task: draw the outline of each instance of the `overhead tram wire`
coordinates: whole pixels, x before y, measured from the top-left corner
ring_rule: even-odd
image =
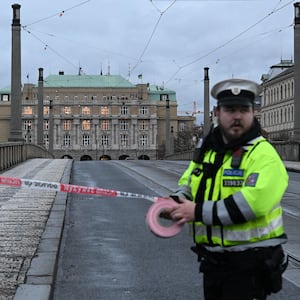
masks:
[[[272,11],[262,18],[255,23],[244,30],[226,42],[215,48],[210,51],[202,56],[190,62],[178,67],[177,71],[166,81],[166,83],[170,82],[182,69],[195,63],[205,58],[231,43],[232,42],[256,26],[275,13],[276,13],[284,8],[294,2],[294,0],[292,0],[283,5],[278,8],[274,8]]]
[[[137,62],[133,67],[131,71],[131,72],[135,70],[138,65],[142,62],[142,58],[144,55],[149,46],[152,39],[156,31],[161,20],[163,15],[168,11],[170,7],[174,5],[177,0],[173,0],[173,1],[164,11],[160,11],[157,7],[153,2],[152,0],[150,0],[150,1],[155,8],[157,9],[160,14],[160,15],[157,22],[156,23],[148,40],[141,54],[137,60]]]
[[[28,27],[33,25],[44,21],[61,15],[68,11],[72,10],[85,4],[93,0],[87,0],[85,1],[84,1],[78,4],[66,9],[59,11],[59,12],[44,18],[38,20],[29,24],[22,26],[24,27]]]
[[[49,49],[58,56],[77,69],[79,67],[73,63],[65,57],[59,53],[59,52],[55,50],[50,46],[26,28],[24,27],[22,27],[25,31],[36,39],[41,43],[44,45],[44,49],[46,50]]]
[[[81,2],[71,7],[64,10],[61,10],[60,12],[49,16],[38,20],[29,24],[22,26],[22,29],[32,36],[44,45],[44,50],[49,49],[58,56],[77,69],[77,65],[76,65],[69,60],[51,47],[37,36],[34,34],[29,30],[27,28],[33,25],[44,21],[58,16],[58,15],[61,16],[67,12],[83,5],[93,0],[87,0],[82,2]]]

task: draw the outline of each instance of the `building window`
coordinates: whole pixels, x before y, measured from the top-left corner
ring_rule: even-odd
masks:
[[[43,110],[43,114],[45,115],[49,115],[50,108],[48,107],[50,106],[44,106]]]
[[[43,125],[43,130],[48,130],[49,128],[49,120],[44,120]]]
[[[129,111],[128,107],[126,106],[121,106],[120,110],[120,114],[123,115],[127,115]]]
[[[148,123],[147,121],[140,121],[139,124],[139,130],[145,131],[143,130],[148,130],[148,126],[149,128]]]
[[[71,110],[72,111],[70,106],[65,106],[64,109],[64,114],[69,115],[71,114]]]
[[[148,107],[144,106],[142,106],[141,108],[140,106],[139,113],[142,115],[147,115],[148,113]]]
[[[109,124],[110,126],[109,120],[101,120],[100,122],[101,130],[109,130],[110,128]]]
[[[49,145],[49,136],[48,135],[44,135],[44,145],[47,146]]]
[[[146,146],[148,143],[148,136],[146,135],[140,135],[139,140],[139,144],[142,146]]]
[[[100,111],[101,115],[105,115],[105,116],[109,115],[109,108],[106,106],[101,106]]]
[[[91,124],[90,120],[82,120],[82,130],[86,131],[91,129]]]
[[[24,130],[28,132],[30,132],[32,127],[32,120],[25,120],[24,123]]]
[[[128,146],[128,135],[126,134],[121,134],[120,137],[120,145],[123,146]]]
[[[181,132],[185,131],[185,123],[184,122],[180,122],[179,125],[179,131]]]
[[[72,126],[72,120],[64,120],[63,125],[63,129],[66,131],[70,131]]]
[[[1,94],[1,101],[6,102],[10,101],[9,100],[9,95],[7,94]]]
[[[90,107],[86,106],[85,106],[83,107],[82,108],[82,114],[85,115],[90,115]]]
[[[126,120],[120,120],[120,124],[119,122],[120,126],[120,130],[128,130],[128,121]]]
[[[163,101],[165,101],[169,99],[168,96],[168,94],[161,94],[160,96],[160,100]]]
[[[68,146],[71,145],[71,136],[69,135],[64,135],[63,140],[63,142],[64,146]]]
[[[23,115],[32,115],[33,113],[33,108],[30,106],[26,106],[24,107],[23,108]]]
[[[90,136],[86,135],[83,135],[82,138],[82,145],[84,145],[85,146],[90,144]]]
[[[24,123],[24,127],[25,133],[24,138],[26,143],[31,143],[32,141],[31,128],[32,130],[32,120],[25,120]]]
[[[105,135],[101,136],[101,145],[106,146],[110,145],[109,144],[109,136]]]

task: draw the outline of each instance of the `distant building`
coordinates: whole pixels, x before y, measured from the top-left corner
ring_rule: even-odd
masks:
[[[295,106],[294,81],[294,65],[292,60],[281,60],[278,64],[271,66],[269,72],[261,76],[263,90],[261,100],[261,122],[262,126],[267,133],[269,139],[274,140],[284,140],[282,141],[294,140],[295,134],[297,130],[295,127],[295,115],[294,111]]]
[[[56,158],[69,157],[77,160],[84,159],[124,159],[128,157],[138,159],[156,159],[165,157],[166,145],[170,145],[170,151],[174,150],[173,141],[180,131],[192,132],[194,124],[195,117],[189,116],[182,117],[177,115],[177,107],[176,92],[162,87],[145,84],[133,84],[121,76],[117,75],[84,75],[80,73],[76,75],[67,75],[60,71],[58,75],[51,75],[44,79],[43,84],[43,138],[45,147],[52,149]],[[22,116],[24,141],[30,143],[37,143],[38,101],[38,85],[28,83],[23,85],[22,94]],[[0,92],[0,141],[6,141],[9,133],[10,107],[10,88],[2,88]],[[169,124],[170,133],[168,133],[166,124]]]

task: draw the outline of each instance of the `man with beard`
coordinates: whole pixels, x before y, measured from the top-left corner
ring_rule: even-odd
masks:
[[[283,227],[281,200],[288,185],[288,177],[285,167],[275,149],[262,135],[260,126],[254,115],[254,101],[261,91],[260,85],[249,80],[231,79],[217,83],[212,89],[211,94],[217,101],[216,115],[218,123],[204,139],[202,145],[196,149],[194,157],[187,169],[179,180],[179,190],[171,196],[178,203],[166,212],[178,224],[190,223],[195,245],[191,249],[197,254],[200,265],[200,270],[203,274],[204,296],[206,300],[229,300],[266,299],[269,294],[278,292],[282,287],[282,274],[286,267],[282,245],[288,240]]]

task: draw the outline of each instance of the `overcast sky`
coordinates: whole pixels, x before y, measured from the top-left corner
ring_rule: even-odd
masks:
[[[177,91],[178,112],[192,112],[194,100],[198,109],[203,110],[203,85],[204,67],[209,67],[210,87],[218,81],[232,77],[249,79],[259,82],[262,74],[268,72],[270,66],[279,63],[281,59],[293,59],[293,37],[294,1],[286,0],[141,0],[62,0],[58,1],[44,0],[25,0],[13,1],[1,0],[0,21],[0,87],[10,85],[12,3],[19,3],[21,7],[22,83],[28,82],[27,73],[31,83],[37,83],[39,66],[44,68],[44,77],[62,70],[67,74],[78,74],[79,65],[85,74],[99,74],[102,67],[103,75],[107,73],[109,64],[111,74],[117,74],[129,79],[133,83],[139,83],[138,75],[142,73],[142,82],[159,85]],[[214,105],[213,98],[210,105]]]

